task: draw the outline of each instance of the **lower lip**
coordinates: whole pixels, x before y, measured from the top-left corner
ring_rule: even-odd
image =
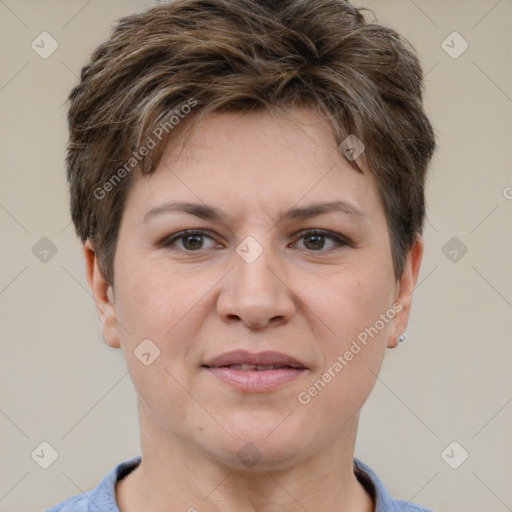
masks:
[[[234,387],[243,391],[250,392],[262,392],[271,390],[296,379],[306,371],[306,369],[293,369],[295,368],[255,371],[246,371],[225,367],[207,368],[206,369],[221,380]]]

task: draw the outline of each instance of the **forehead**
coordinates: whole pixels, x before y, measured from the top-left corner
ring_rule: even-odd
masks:
[[[315,159],[319,165],[331,164],[340,157],[331,124],[309,106],[287,110],[285,116],[262,109],[250,112],[216,112],[208,114],[198,122],[191,136],[183,140],[179,138],[175,144],[170,143],[166,156],[168,161],[177,158],[191,159],[208,154],[211,158],[218,154],[223,159],[232,157],[245,164],[241,168],[250,168],[252,162],[260,166],[264,162],[282,162],[285,158],[296,163],[304,158],[308,160]]]
[[[277,117],[266,111],[207,114],[185,140],[172,141],[154,173],[140,177],[134,183],[127,202],[142,210],[146,219],[165,203],[180,201],[210,204],[218,213],[231,205],[239,209],[256,212],[262,209],[269,215],[275,218],[279,212],[318,203],[344,201],[353,214],[380,207],[373,176],[366,170],[360,174],[339,152],[331,125],[327,120],[310,108],[291,110],[289,118]]]

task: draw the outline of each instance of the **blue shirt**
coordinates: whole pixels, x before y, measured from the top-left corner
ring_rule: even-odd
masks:
[[[120,463],[116,466],[103,478],[95,489],[70,498],[46,510],[46,512],[119,512],[115,497],[115,484],[139,465],[141,458],[138,456]],[[358,479],[372,497],[376,503],[375,512],[432,512],[431,510],[405,501],[392,499],[386,489],[373,471],[367,466],[357,459],[354,460],[355,473]]]

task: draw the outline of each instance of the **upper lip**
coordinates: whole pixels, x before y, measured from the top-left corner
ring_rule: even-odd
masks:
[[[251,353],[246,351],[238,350],[221,354],[207,361],[203,366],[212,367],[219,367],[243,364],[267,366],[271,365],[288,366],[295,368],[306,368],[302,362],[295,358],[285,354],[273,351],[267,351],[256,353]]]

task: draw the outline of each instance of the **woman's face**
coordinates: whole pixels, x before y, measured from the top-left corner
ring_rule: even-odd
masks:
[[[137,178],[128,196],[120,228],[114,266],[116,304],[109,304],[101,276],[88,268],[95,295],[110,314],[99,309],[104,335],[111,346],[122,346],[139,399],[139,411],[144,428],[161,441],[167,439],[234,467],[250,466],[259,458],[258,467],[275,468],[295,464],[354,434],[359,410],[374,384],[387,346],[392,347],[406,326],[411,293],[421,260],[421,240],[407,258],[404,274],[399,282],[394,277],[386,217],[373,179],[367,171],[358,174],[340,154],[327,121],[309,109],[293,111],[303,125],[281,122],[266,112],[207,115],[181,153],[168,153],[154,174]],[[211,361],[219,355],[234,351],[249,353],[266,367],[273,361],[257,354],[269,351],[281,353],[285,368],[219,367],[237,360]],[[196,214],[164,207],[175,202],[197,204]],[[289,369],[285,358],[294,358],[301,368]],[[201,233],[173,238],[185,230],[197,230]],[[310,208],[337,201],[338,208]],[[210,208],[219,214],[219,218],[207,214]]]

